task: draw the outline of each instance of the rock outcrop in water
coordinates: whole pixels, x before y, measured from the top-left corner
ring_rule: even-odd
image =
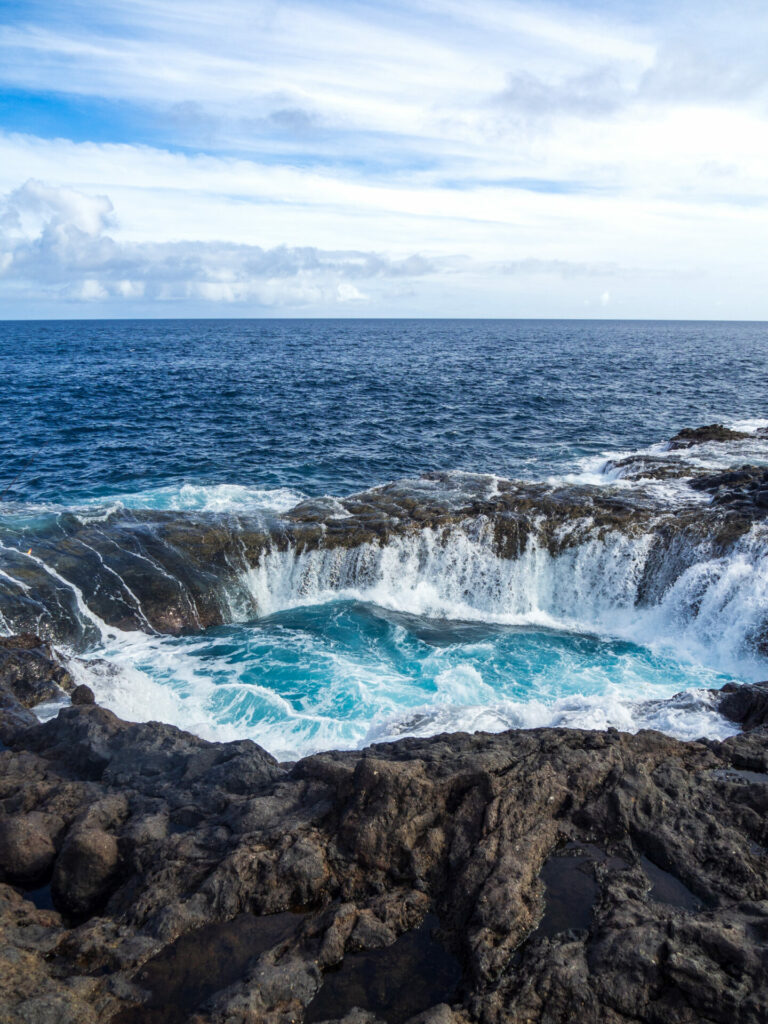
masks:
[[[72,706],[44,725],[34,724],[16,694],[61,671],[29,638],[2,648],[15,653],[15,667],[2,676],[0,775],[0,1023],[5,1024],[284,1024],[334,1019],[350,1024],[521,1024],[529,1022],[596,1024],[763,1024],[768,1003],[768,735],[765,686],[730,688],[717,696],[721,709],[750,729],[724,742],[683,743],[662,735],[549,729],[404,740],[355,752],[332,752],[281,765],[253,742],[211,743],[159,723],[128,724],[97,705]]]
[[[721,443],[748,439],[754,435],[726,427],[722,424],[716,423],[696,428],[684,428],[671,438],[669,442],[670,450],[686,449],[702,443]]]

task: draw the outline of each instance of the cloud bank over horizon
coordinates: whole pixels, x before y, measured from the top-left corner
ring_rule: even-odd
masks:
[[[747,0],[737,12],[716,0],[706,6],[584,2],[537,3],[481,0],[470,9],[454,0],[421,0],[408,4],[370,2],[267,3],[134,0],[106,0],[97,8],[76,0],[6,4],[0,25],[0,317],[250,315],[599,316],[767,319],[768,157],[768,10]]]

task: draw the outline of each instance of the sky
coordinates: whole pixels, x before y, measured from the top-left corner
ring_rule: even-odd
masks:
[[[578,317],[768,320],[768,5],[762,1],[565,0],[550,3],[508,0],[329,0],[270,2],[255,0],[0,0],[0,318],[317,316]]]

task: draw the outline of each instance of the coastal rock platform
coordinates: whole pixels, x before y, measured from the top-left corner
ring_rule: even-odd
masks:
[[[28,637],[4,643],[0,669],[0,1024],[175,1024],[282,1024],[327,1021],[362,1024],[517,1024],[525,1022],[762,1024],[768,1000],[768,686],[729,687],[712,698],[743,730],[725,741],[681,742],[656,732],[623,733],[558,729],[443,735],[317,755],[282,765],[253,742],[211,743],[165,724],[131,724],[83,698],[41,725],[29,709],[30,694],[71,685],[51,649]]]

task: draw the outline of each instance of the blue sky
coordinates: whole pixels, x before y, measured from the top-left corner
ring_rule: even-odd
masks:
[[[576,316],[768,319],[768,7],[755,3],[526,2],[421,0],[408,3],[149,0],[57,1],[0,4],[0,316]]]

